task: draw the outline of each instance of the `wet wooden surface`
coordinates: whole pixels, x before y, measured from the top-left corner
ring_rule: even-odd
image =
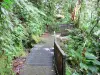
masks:
[[[41,43],[36,45],[32,48],[31,52],[27,58],[26,59],[25,65],[24,66],[22,70],[21,71],[20,75],[57,75],[55,73],[53,61],[54,54],[53,47],[53,37],[49,35],[43,36],[43,39],[41,39],[45,42],[43,43]]]

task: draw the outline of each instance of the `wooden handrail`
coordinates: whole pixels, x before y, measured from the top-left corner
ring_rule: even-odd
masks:
[[[65,75],[66,65],[66,55],[59,45],[58,44],[56,40],[56,39],[55,37],[54,44],[54,54],[55,66],[57,74],[58,75]]]

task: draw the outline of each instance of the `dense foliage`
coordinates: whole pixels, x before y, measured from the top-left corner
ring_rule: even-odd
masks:
[[[21,56],[23,53],[24,46],[28,45],[26,44],[33,40],[33,43],[38,42],[37,37],[38,39],[38,36],[42,34],[44,32],[43,27],[44,29],[43,25],[44,27],[44,21],[43,17],[46,16],[43,12],[39,11],[37,7],[34,7],[32,3],[26,0],[3,0],[0,5],[1,9],[0,12],[1,17],[0,18],[0,75],[11,75],[13,74],[12,69],[12,61],[13,57]]]
[[[18,57],[23,55],[24,51],[25,48],[32,47],[34,43],[36,43],[40,41],[39,37],[46,29],[48,26],[50,31],[57,30],[59,29],[59,24],[62,24],[73,23],[75,28],[73,29],[68,37],[70,38],[70,41],[67,41],[65,44],[65,49],[67,56],[67,58],[66,75],[95,75],[100,72],[100,27],[100,20],[99,22],[100,16],[100,1],[98,0],[0,0],[0,9],[1,7],[0,13],[1,17],[0,15],[0,75],[14,75],[13,71],[12,70],[12,61],[14,57]],[[64,16],[64,18],[56,19],[59,18],[55,16],[58,14],[60,14]]]
[[[70,35],[69,34],[70,41],[66,43],[65,47],[67,48],[66,51],[68,59],[67,60],[66,75],[98,75],[96,74],[100,73],[100,22],[99,20],[100,14],[97,13],[100,13],[100,9],[99,8],[100,2],[98,0],[94,0],[88,1],[82,0],[81,2],[81,6],[79,11],[77,13],[78,8],[77,6],[79,6],[78,4],[75,8],[77,9],[75,12],[75,17],[73,21],[75,25],[75,27],[72,31]]]

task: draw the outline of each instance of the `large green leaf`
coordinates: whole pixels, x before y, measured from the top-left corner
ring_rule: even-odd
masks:
[[[71,75],[80,75],[76,72],[75,72]]]
[[[92,72],[93,72],[97,73],[98,69],[98,67],[94,66],[89,66],[89,70]]]
[[[100,61],[96,60],[91,61],[96,65],[99,65],[100,67]]]
[[[80,65],[81,69],[83,69],[87,70],[88,68],[89,67],[85,64],[81,62]]]
[[[88,60],[89,59],[94,59],[92,60],[97,59],[97,57],[91,53],[87,52],[86,51],[85,56]]]

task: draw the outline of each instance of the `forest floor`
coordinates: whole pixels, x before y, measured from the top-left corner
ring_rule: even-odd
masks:
[[[54,51],[52,50],[54,50],[53,46],[54,40],[54,38],[51,34],[47,33],[46,33],[42,35],[41,38],[41,42],[35,45],[31,50],[31,51],[26,58],[26,59],[21,60],[22,62],[21,63],[25,62],[24,65],[21,65],[22,70],[21,68],[20,73],[20,74],[17,75],[56,75],[54,70],[54,66],[53,61]]]

